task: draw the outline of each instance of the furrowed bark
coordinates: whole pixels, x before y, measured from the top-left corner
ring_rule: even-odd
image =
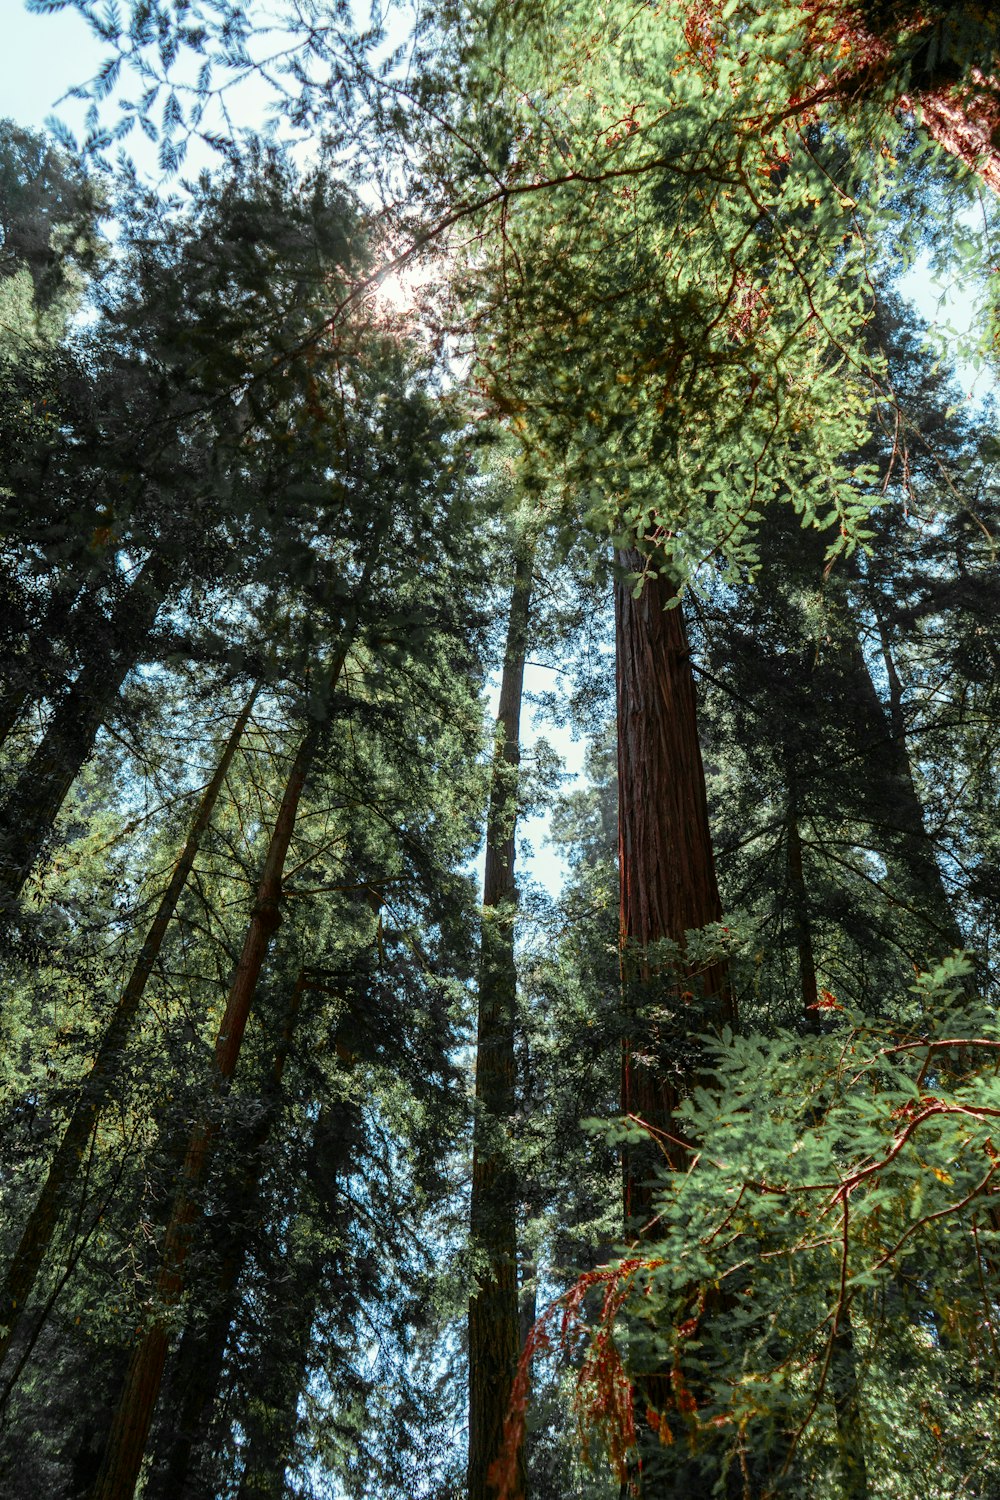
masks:
[[[469,1500],[488,1500],[495,1492],[488,1473],[502,1450],[504,1425],[520,1351],[516,1226],[518,1185],[505,1134],[515,1105],[515,1056],[514,1033],[517,981],[514,946],[518,894],[514,878],[522,692],[532,588],[534,545],[524,542],[516,560],[497,720],[487,829],[479,987],[475,1115],[470,1221],[472,1242],[489,1261],[469,1305],[469,1451],[467,1480]],[[526,1479],[523,1450],[519,1454],[519,1486],[523,1495]]]
[[[122,1055],[133,1029],[143,995],[232,762],[244,734],[259,689],[255,686],[233,727],[215,771],[203,793],[182,850],[154,916],[137,959],[51,1163],[41,1191],[30,1214],[0,1289],[0,1321],[7,1329],[0,1333],[0,1365],[18,1331],[27,1301],[52,1240],[63,1205],[73,1185],[88,1142],[119,1073]]]
[[[43,737],[0,807],[0,924],[12,910],[17,897],[40,852],[69,791],[93,749],[96,737],[136,659],[137,651],[153,625],[168,584],[170,568],[166,560],[156,554],[145,563],[138,578],[116,611],[111,644],[104,655],[87,663],[54,710]]]
[[[192,1130],[169,1221],[155,1294],[156,1312],[133,1353],[120,1402],[114,1417],[100,1474],[91,1493],[91,1500],[132,1500],[162,1380],[169,1341],[169,1319],[182,1294],[185,1282],[185,1264],[197,1210],[196,1196],[206,1168],[218,1126],[203,1118]],[[290,771],[262,867],[255,902],[232,980],[215,1047],[214,1089],[224,1092],[235,1072],[259,977],[281,918],[282,875],[305,782],[320,741],[323,723],[315,721],[301,742]],[[356,631],[357,610],[328,674],[328,693],[332,696]],[[371,566],[370,562],[361,586],[363,592]]]
[[[823,45],[829,50],[839,45],[847,57],[832,69],[819,88],[804,95],[795,108],[802,111],[833,100],[847,108],[860,97],[871,96],[911,113],[920,127],[946,152],[975,174],[994,193],[1000,194],[1000,28],[994,7],[971,0],[929,5],[910,0],[878,5],[843,0],[834,33],[823,32]],[[834,18],[834,7],[816,6],[829,20]]]
[[[704,772],[698,735],[696,695],[682,608],[663,608],[672,595],[660,580],[647,578],[637,599],[625,577],[615,587],[617,664],[621,969],[628,1003],[648,983],[657,983],[655,945],[666,938],[683,950],[678,972],[668,976],[679,1019],[671,1055],[653,1056],[645,1038],[640,1049],[631,1037],[622,1044],[621,1110],[673,1135],[673,1115],[682,1093],[697,1076],[699,1062],[684,1038],[704,1031],[707,1024],[735,1019],[725,964],[716,962],[695,972],[682,961],[686,932],[720,921],[721,910],[708,817]],[[629,1149],[623,1164],[626,1226],[634,1229],[649,1207],[650,1195],[641,1154]],[[627,573],[641,573],[645,560],[637,551],[622,552],[619,563]],[[664,1141],[665,1150],[676,1165],[687,1165],[684,1149]]]
[[[618,554],[622,573],[615,585],[619,793],[620,933],[623,998],[630,1029],[622,1044],[621,1109],[657,1131],[657,1145],[626,1146],[622,1159],[625,1231],[628,1238],[643,1233],[651,1211],[654,1174],[662,1169],[664,1155],[673,1167],[686,1170],[690,1159],[674,1117],[678,1103],[703,1072],[697,1037],[709,1027],[735,1018],[724,962],[694,968],[685,959],[686,933],[720,920],[721,910],[711,839],[690,654],[681,606],[665,609],[672,592],[657,578],[647,578],[637,599],[626,576],[643,572],[645,560],[637,550]],[[705,1455],[693,1452],[664,1463],[665,1451],[642,1419],[647,1406],[662,1412],[673,1403],[672,1374],[666,1366],[641,1373],[633,1388],[639,1448],[629,1484],[645,1500],[683,1500],[702,1491],[706,1481]],[[640,1013],[647,997],[674,1013],[670,1036],[654,1035]],[[665,939],[678,946],[680,956],[667,962],[655,947]],[[703,1303],[696,1317],[711,1316],[711,1307]]]

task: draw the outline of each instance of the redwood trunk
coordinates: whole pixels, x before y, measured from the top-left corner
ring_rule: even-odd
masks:
[[[848,51],[847,61],[833,70],[818,91],[800,102],[799,109],[833,98],[848,107],[858,96],[875,94],[910,112],[940,147],[980,178],[991,191],[1000,195],[1000,28],[995,10],[975,0],[958,0],[946,5],[925,5],[913,0],[877,5],[844,0],[839,28],[833,35]]]
[[[77,1102],[69,1118],[39,1196],[30,1215],[0,1289],[0,1323],[7,1324],[7,1333],[0,1333],[0,1365],[17,1332],[26,1304],[50,1244],[63,1206],[92,1133],[120,1070],[121,1057],[134,1025],[146,987],[230,767],[243,736],[258,691],[255,687],[236,721],[214,773],[203,794],[182,851],[155,914],[135,964]]]
[[[684,962],[685,933],[721,920],[721,910],[708,817],[704,772],[698,735],[696,695],[681,605],[665,608],[672,595],[659,579],[647,578],[637,599],[625,577],[616,583],[619,814],[620,928],[625,998],[634,1029],[622,1046],[621,1110],[671,1137],[676,1104],[700,1071],[693,1038],[712,1024],[734,1018],[725,965],[712,964],[696,972]],[[650,1153],[628,1149],[623,1165],[626,1226],[634,1230],[648,1210]],[[639,1012],[646,994],[663,1004],[665,987],[675,1013],[675,1026],[666,1041],[645,1032]],[[681,960],[665,972],[655,945],[666,939],[680,946]],[[632,550],[618,559],[626,573],[641,573],[645,559]],[[676,1165],[686,1164],[684,1148],[667,1139],[663,1146]]]
[[[518,895],[515,880],[515,842],[518,800],[517,774],[520,758],[520,721],[527,636],[531,601],[534,546],[525,543],[516,560],[494,746],[494,759],[487,828],[480,969],[476,1077],[476,1096],[470,1222],[472,1242],[489,1260],[469,1305],[469,1427],[468,1500],[487,1500],[496,1493],[487,1476],[503,1447],[503,1429],[520,1351],[520,1325],[516,1243],[517,1179],[510,1157],[509,1124],[515,1105],[515,1016],[517,977],[514,948]],[[526,1480],[522,1450],[519,1455],[519,1479],[522,1494]]]

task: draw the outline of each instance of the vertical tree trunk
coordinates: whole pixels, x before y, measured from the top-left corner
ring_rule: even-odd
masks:
[[[842,1500],[868,1500],[869,1493],[865,1447],[859,1401],[858,1369],[849,1306],[841,1306],[833,1329],[829,1379],[835,1414]],[[795,924],[804,1030],[815,1034],[820,1032],[820,1013],[816,1007],[818,992],[808,899],[803,862],[794,771],[791,767],[787,824],[787,860],[790,898]],[[841,1289],[837,1286],[830,1295],[839,1298]]]
[[[963,940],[924,819],[924,811],[916,787],[907,744],[901,702],[901,688],[884,626],[880,621],[884,659],[890,687],[890,703],[888,713],[876,688],[859,642],[851,642],[852,666],[859,704],[868,717],[872,744],[876,745],[881,775],[873,780],[881,798],[873,816],[883,828],[884,854],[898,864],[909,905],[936,935],[940,951],[963,947]]]
[[[633,1008],[647,985],[661,994],[665,976],[657,975],[656,944],[665,938],[684,948],[685,933],[721,920],[721,910],[709,824],[703,765],[698,735],[696,697],[682,607],[664,608],[672,596],[659,579],[647,579],[637,599],[625,578],[619,578],[615,588],[616,616],[619,798],[620,932],[627,1007]],[[725,964],[712,964],[695,973],[681,958],[680,972],[666,976],[678,1017],[670,1054],[656,1056],[649,1037],[626,1039],[622,1049],[621,1110],[671,1134],[675,1106],[699,1069],[689,1039],[717,1021],[734,1019]],[[636,1227],[650,1201],[644,1153],[630,1149],[623,1160],[626,1226]],[[626,572],[640,573],[645,559],[636,551],[627,551],[618,559]],[[687,1164],[682,1148],[663,1142],[678,1164]]]
[[[327,1102],[320,1110],[314,1132],[311,1180],[324,1210],[322,1233],[312,1238],[313,1260],[308,1274],[295,1284],[278,1282],[269,1289],[269,1305],[264,1316],[267,1330],[258,1367],[260,1386],[249,1400],[241,1422],[247,1437],[246,1457],[237,1500],[284,1500],[288,1493],[285,1481],[286,1468],[294,1455],[299,1399],[307,1383],[311,1340],[324,1275],[342,1254],[352,1207],[343,1192],[343,1181],[351,1174],[359,1105],[349,1097]],[[214,1500],[214,1496],[202,1494],[192,1500]],[[302,1284],[312,1289],[302,1296]]]
[[[111,645],[101,657],[88,661],[55,709],[41,741],[18,776],[0,809],[0,923],[9,914],[75,779],[91,753],[97,735],[135,661],[139,644],[149,634],[161,604],[170,574],[166,560],[155,554],[146,563],[114,616]]]
[[[799,826],[798,798],[793,769],[789,768],[789,803],[787,821],[787,875],[794,936],[798,958],[802,1007],[802,1020],[805,1031],[818,1030],[818,990],[804,870],[802,844]]]
[[[663,1151],[674,1166],[686,1169],[689,1159],[674,1119],[677,1104],[702,1071],[696,1038],[711,1025],[735,1018],[725,963],[716,963],[695,970],[685,959],[685,934],[720,920],[721,910],[711,839],[690,654],[681,607],[665,608],[672,595],[659,579],[647,578],[637,599],[626,576],[620,576],[615,589],[618,724],[620,929],[623,998],[631,1029],[622,1046],[621,1105],[623,1114],[637,1116],[659,1133],[659,1148],[628,1146],[623,1152],[623,1192],[626,1235],[642,1233],[651,1206],[653,1173]],[[681,1500],[702,1492],[708,1471],[704,1454],[677,1455],[665,1465],[663,1448],[638,1420],[639,1454],[631,1486],[647,1500]],[[672,1395],[670,1371],[661,1368],[643,1374],[633,1395],[637,1410],[667,1407]],[[641,1013],[647,997],[674,1013],[670,1036],[652,1034]],[[641,573],[645,559],[635,550],[619,555],[623,575]],[[680,957],[667,963],[655,947],[665,939],[679,946]]]
[[[187,1252],[197,1211],[196,1195],[206,1167],[216,1128],[205,1118],[192,1129],[166,1235],[155,1295],[157,1310],[133,1353],[120,1402],[114,1417],[102,1467],[90,1500],[132,1500],[162,1379],[169,1340],[168,1317],[183,1293]],[[231,984],[215,1047],[215,1087],[221,1091],[227,1087],[235,1071],[259,976],[281,918],[282,876],[304,786],[320,740],[322,723],[317,719],[308,730],[293,761],[262,868],[255,901]],[[327,713],[356,629],[357,610],[351,628],[346,633],[329,672]],[[366,587],[370,562],[360,589]]]
[[[516,1232],[517,1184],[507,1133],[515,1102],[515,1054],[514,1037],[517,978],[514,949],[516,908],[515,857],[522,692],[532,588],[534,544],[522,539],[516,559],[497,720],[487,830],[479,988],[476,1087],[470,1226],[473,1245],[486,1255],[488,1263],[469,1305],[469,1425],[468,1500],[488,1500],[494,1491],[487,1474],[501,1452],[504,1423],[520,1351]],[[519,1458],[522,1493],[526,1480],[522,1452]]]
[[[205,1444],[224,1365],[225,1352],[236,1310],[236,1292],[247,1254],[249,1226],[253,1224],[261,1202],[260,1177],[263,1153],[278,1113],[280,1089],[299,1014],[303,992],[308,986],[306,971],[301,970],[288,1000],[281,1032],[264,1093],[270,1099],[241,1150],[241,1163],[228,1184],[223,1222],[216,1249],[219,1257],[205,1323],[186,1325],[171,1371],[170,1391],[173,1401],[169,1417],[163,1424],[161,1451],[144,1490],[145,1500],[190,1500],[202,1490],[191,1470],[196,1451]]]
[[[130,976],[51,1163],[43,1187],[27,1221],[0,1289],[0,1323],[6,1324],[6,1332],[0,1331],[0,1365],[17,1331],[28,1299],[52,1239],[62,1206],[76,1178],[78,1167],[113,1085],[149,979],[231,765],[246,728],[259,689],[255,686],[235,723],[216,768],[201,797],[185,843],[160,902]]]

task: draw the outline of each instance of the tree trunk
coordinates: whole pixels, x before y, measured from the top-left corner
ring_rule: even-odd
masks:
[[[520,720],[535,545],[522,540],[516,560],[497,720],[487,829],[479,987],[475,1114],[470,1223],[472,1243],[489,1261],[469,1305],[469,1427],[468,1500],[488,1500],[495,1492],[487,1475],[502,1450],[504,1424],[520,1351],[516,1230],[518,1180],[510,1158],[509,1124],[515,1105],[515,1016],[517,981],[514,947],[518,895],[515,880],[515,842],[518,802],[517,774],[520,758]],[[519,1457],[519,1481],[522,1494],[526,1480],[522,1451]]]
[[[647,578],[637,598],[626,575],[642,573],[646,559],[631,549],[618,555],[622,571],[615,588],[617,671],[621,971],[629,1032],[622,1043],[621,1104],[623,1114],[637,1117],[656,1132],[657,1145],[626,1146],[622,1160],[625,1234],[642,1234],[650,1214],[654,1173],[665,1157],[678,1169],[686,1168],[690,1158],[674,1119],[676,1105],[702,1072],[697,1037],[712,1025],[735,1018],[724,962],[697,968],[685,961],[686,933],[720,920],[721,910],[708,817],[704,771],[698,735],[696,696],[682,609],[664,607],[674,595],[657,578]],[[706,1481],[706,1455],[671,1453],[671,1460],[637,1414],[639,1453],[630,1484],[646,1500],[667,1500],[701,1493]],[[671,1373],[666,1367],[643,1373],[632,1395],[638,1415],[648,1406],[661,1411],[672,1403]],[[649,1026],[642,1013],[649,1001],[673,1014],[669,1034]],[[666,941],[677,946],[669,955],[656,947]]]
[[[113,1421],[104,1461],[90,1500],[132,1500],[163,1375],[168,1344],[167,1319],[183,1293],[186,1260],[193,1224],[197,1216],[196,1194],[203,1177],[217,1128],[205,1117],[192,1129],[166,1235],[155,1295],[157,1311],[133,1353],[120,1402]],[[308,730],[295,756],[269,843],[241,953],[232,977],[226,1008],[216,1040],[214,1086],[223,1092],[233,1076],[262,968],[281,918],[282,875],[305,782],[319,743],[322,723],[317,719]],[[327,713],[356,628],[356,622],[346,633],[329,673]]]
[[[114,614],[111,645],[100,658],[88,661],[55,709],[42,738],[0,807],[0,924],[13,910],[16,899],[57,817],[70,788],[93,750],[95,739],[135,661],[139,646],[151,629],[163,599],[170,571],[166,560],[156,554],[146,561],[135,583]]]
[[[858,1368],[849,1305],[839,1307],[833,1331],[829,1375],[836,1420],[838,1461],[842,1500],[868,1500],[869,1494],[865,1447],[859,1404]],[[821,1031],[820,1012],[817,1008],[818,988],[802,852],[794,776],[792,771],[788,790],[787,855],[790,900],[795,924],[804,1030],[815,1035]],[[837,1285],[830,1294],[839,1299],[841,1289]]]
[[[793,769],[789,766],[789,802],[787,822],[787,875],[794,936],[798,957],[803,1026],[806,1031],[818,1031],[818,990],[806,885],[804,874],[802,843],[799,825],[798,798]]]
[[[699,1061],[691,1039],[712,1024],[735,1019],[725,964],[715,962],[696,971],[684,963],[685,933],[721,920],[721,910],[709,824],[703,765],[698,735],[696,697],[682,608],[665,608],[672,595],[659,579],[647,579],[637,599],[626,578],[618,579],[615,592],[616,610],[619,799],[620,929],[625,1000],[636,1030],[622,1045],[621,1110],[674,1137],[673,1114],[681,1096],[698,1075]],[[651,1202],[647,1178],[653,1154],[629,1147],[623,1161],[626,1227],[635,1231]],[[672,1037],[664,1041],[643,1034],[639,1007],[648,993],[663,1004],[665,988],[677,1018]],[[666,938],[681,948],[681,960],[665,972],[655,946]],[[627,551],[618,559],[626,573],[641,573],[645,559],[636,551]],[[674,1165],[687,1165],[684,1147],[666,1139],[663,1146]]]
[[[122,1055],[131,1033],[148,982],[232,762],[244,734],[259,689],[255,686],[233,727],[214,774],[205,789],[167,887],[162,896],[129,979],[62,1136],[41,1191],[26,1224],[0,1290],[0,1322],[8,1326],[0,1335],[0,1365],[16,1333],[30,1294],[49,1247],[66,1197],[72,1186],[88,1143],[119,1072]]]
[[[882,645],[890,689],[890,705],[888,714],[875,686],[860,644],[855,640],[850,647],[858,700],[870,723],[871,743],[876,747],[881,775],[874,778],[872,785],[880,787],[878,803],[871,816],[883,830],[883,853],[895,861],[901,874],[907,902],[914,914],[936,934],[940,953],[963,947],[963,940],[924,819],[923,807],[916,789],[901,709],[901,687],[890,651],[887,633],[883,633]],[[927,955],[915,955],[921,962]]]
[[[289,998],[282,1029],[264,1092],[269,1101],[241,1150],[241,1164],[230,1179],[217,1250],[218,1266],[208,1304],[208,1315],[203,1325],[187,1324],[173,1363],[170,1380],[171,1408],[169,1419],[163,1423],[161,1451],[144,1489],[145,1500],[192,1500],[204,1491],[191,1469],[197,1450],[204,1447],[211,1424],[211,1415],[223,1372],[226,1349],[237,1306],[236,1292],[246,1259],[250,1226],[255,1224],[261,1201],[260,1182],[262,1155],[278,1113],[280,1086],[294,1035],[304,990],[308,987],[306,971],[301,970]]]
[[[325,1210],[321,1233],[311,1241],[317,1247],[308,1275],[291,1283],[278,1282],[271,1288],[266,1318],[269,1337],[264,1342],[260,1358],[261,1390],[249,1402],[241,1423],[247,1436],[246,1460],[236,1500],[284,1500],[288,1493],[285,1481],[286,1469],[294,1454],[299,1398],[307,1383],[311,1337],[324,1275],[342,1251],[351,1208],[343,1193],[343,1180],[350,1175],[353,1164],[353,1144],[359,1107],[352,1098],[325,1103],[316,1122],[311,1176]],[[202,1495],[197,1500],[214,1500],[214,1496]],[[311,1289],[302,1296],[302,1282]]]
[[[1000,48],[1000,29],[994,9],[975,0],[953,0],[949,4],[927,5],[914,0],[897,0],[888,4],[842,2],[840,27],[834,34],[846,51],[846,61],[837,65],[816,92],[807,94],[796,107],[804,110],[831,98],[848,107],[858,96],[873,95],[910,112],[939,146],[981,179],[992,192],[1000,194],[1000,88],[997,65]]]

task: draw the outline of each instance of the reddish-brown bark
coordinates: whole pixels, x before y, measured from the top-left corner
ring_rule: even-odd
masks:
[[[1000,16],[994,6],[967,0],[945,4],[915,0],[862,0],[813,0],[812,8],[823,23],[822,47],[837,55],[821,88],[801,105],[836,100],[846,104],[859,97],[876,96],[911,113],[938,145],[972,171],[995,193],[1000,193]]]
[[[698,1073],[691,1039],[715,1021],[732,1020],[732,1005],[725,965],[717,962],[695,971],[682,960],[672,975],[656,974],[661,964],[651,946],[666,938],[684,948],[686,932],[720,921],[721,910],[708,817],[704,772],[698,733],[696,697],[682,607],[664,608],[672,594],[658,578],[648,578],[636,599],[625,577],[616,584],[619,812],[620,922],[626,1000],[654,981],[661,1001],[663,985],[669,986],[677,1018],[668,1055],[656,1050],[656,1039],[644,1034],[640,1047],[632,1037],[623,1044],[621,1098],[623,1113],[637,1116],[656,1129],[675,1136],[671,1121],[680,1096]],[[650,1200],[639,1155],[629,1154],[624,1165],[626,1221],[640,1217]],[[620,554],[621,568],[633,574],[642,572],[645,561],[637,551]],[[683,1161],[683,1148],[663,1142],[669,1158]]]

